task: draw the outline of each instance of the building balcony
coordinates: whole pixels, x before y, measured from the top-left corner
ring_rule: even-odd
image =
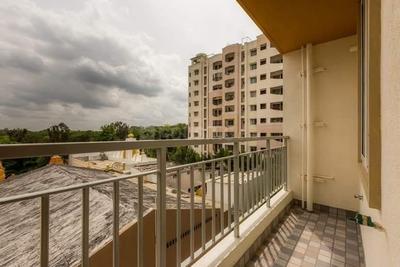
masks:
[[[108,266],[166,266],[195,264],[222,242],[226,242],[231,234],[238,240],[244,236],[241,226],[247,224],[261,207],[269,209],[280,202],[275,201],[275,196],[284,197],[286,202],[290,203],[291,195],[287,188],[287,141],[276,147],[270,147],[273,137],[258,138],[240,138],[146,141],[8,145],[0,145],[0,156],[1,160],[54,155],[69,155],[69,164],[82,157],[93,160],[95,151],[122,151],[124,157],[139,149],[156,149],[157,155],[153,170],[131,173],[123,171],[130,160],[124,159],[124,163],[107,172],[101,171],[99,163],[77,167],[61,164],[63,160],[23,176],[11,178],[0,184],[0,209],[4,219],[0,223],[2,234],[0,263],[4,265],[10,259],[18,265],[32,265],[51,266],[55,265]],[[234,149],[231,156],[177,166],[167,165],[166,148],[171,146],[225,145]],[[257,140],[265,141],[266,149],[239,154],[240,145]],[[28,222],[28,217],[35,218]],[[17,246],[15,250],[8,249]]]

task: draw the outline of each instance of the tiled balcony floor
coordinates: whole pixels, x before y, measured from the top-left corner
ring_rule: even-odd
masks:
[[[256,254],[246,266],[299,266],[303,267],[314,266],[320,267],[329,266],[348,266],[361,267],[365,266],[359,226],[347,218],[351,216],[343,210],[330,208],[323,209],[326,211],[317,211],[313,213],[307,212],[295,206],[284,219],[267,243],[260,248]]]

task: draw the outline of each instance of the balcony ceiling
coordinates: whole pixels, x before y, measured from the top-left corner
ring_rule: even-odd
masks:
[[[308,43],[317,44],[356,34],[359,5],[359,0],[257,0],[237,0],[242,7],[279,51],[285,53],[299,49],[304,45]]]

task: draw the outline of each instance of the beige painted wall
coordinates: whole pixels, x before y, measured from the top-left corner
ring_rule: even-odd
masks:
[[[364,200],[360,207],[361,212],[372,216],[374,220],[381,223],[386,231],[380,232],[366,227],[362,227],[362,232],[363,242],[366,258],[367,267],[372,266],[400,266],[400,152],[400,76],[399,72],[400,60],[400,1],[396,0],[382,0],[381,25],[381,105],[381,125],[382,143],[381,178],[382,200],[381,210],[370,209]]]
[[[321,122],[326,125],[322,127],[314,126],[315,175],[325,176],[335,178],[324,182],[314,182],[314,199],[316,203],[357,211],[359,203],[353,198],[354,194],[359,193],[358,145],[357,68],[357,53],[349,50],[358,44],[356,36],[352,36],[313,46],[313,68],[321,67],[327,70],[314,73],[313,94],[314,122]],[[301,69],[301,54],[299,50],[284,55],[284,103],[284,135],[290,136],[290,158],[289,185],[295,194],[295,198],[301,198],[301,182],[300,178],[301,164],[301,81],[300,73]]]

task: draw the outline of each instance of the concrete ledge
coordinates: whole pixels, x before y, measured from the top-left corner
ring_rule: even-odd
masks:
[[[241,258],[251,247],[263,233],[267,227],[271,225],[274,220],[291,202],[293,198],[291,191],[287,192],[282,190],[271,199],[271,208],[268,208],[264,205],[248,218],[240,225],[240,238],[235,238],[233,232],[228,235],[194,264],[192,265],[197,267],[212,266],[234,266]]]

